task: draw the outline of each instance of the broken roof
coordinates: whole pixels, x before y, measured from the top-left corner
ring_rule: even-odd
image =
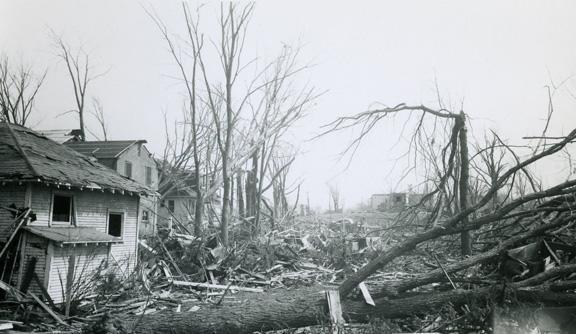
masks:
[[[116,172],[65,146],[57,143],[34,131],[21,126],[0,122],[0,177],[0,181],[41,182],[72,187],[97,189],[144,194],[153,194],[152,190],[134,181],[122,176]]]
[[[92,156],[98,159],[102,159],[117,158],[124,152],[133,145],[140,143],[146,143],[146,140],[128,140],[124,141],[93,141],[75,142],[71,142],[65,143],[66,146],[71,148],[80,153],[88,156]]]
[[[51,130],[36,130],[41,134],[58,143],[61,144],[68,142],[72,142],[80,140],[80,135],[81,131],[78,129],[53,129]]]
[[[72,226],[58,227],[34,226],[27,226],[23,228],[29,232],[46,239],[53,241],[62,245],[71,244],[84,244],[107,243],[118,243],[122,242],[121,238],[115,237],[90,227],[76,227]]]

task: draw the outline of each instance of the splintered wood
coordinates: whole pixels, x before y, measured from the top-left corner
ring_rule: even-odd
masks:
[[[187,286],[192,287],[209,289],[228,290],[234,290],[248,292],[264,292],[263,288],[255,288],[235,286],[230,286],[214,284],[204,283],[191,282],[181,281],[176,281],[176,280],[171,283],[177,286]]]
[[[332,325],[332,333],[336,334],[340,332],[339,327],[346,323],[342,314],[342,307],[340,301],[340,295],[338,290],[327,290],[326,293],[331,323]]]
[[[375,306],[375,303],[371,296],[367,287],[365,283],[363,282],[361,282],[358,286],[360,289],[364,299],[366,303],[370,305]]]

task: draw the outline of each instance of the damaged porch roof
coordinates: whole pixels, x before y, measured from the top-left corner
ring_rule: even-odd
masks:
[[[86,244],[109,243],[121,243],[122,241],[120,238],[109,235],[94,228],[88,227],[76,227],[72,226],[60,227],[32,226],[25,226],[24,230],[41,237],[55,242],[60,245],[75,244]]]
[[[154,192],[148,188],[134,181],[122,176],[115,171],[102,165],[66,146],[59,144],[32,130],[21,126],[0,122],[0,178],[0,182],[43,182],[60,186],[107,190],[133,193],[143,195],[152,195]]]

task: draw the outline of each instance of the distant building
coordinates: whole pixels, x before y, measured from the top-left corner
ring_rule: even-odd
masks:
[[[162,186],[158,190],[162,199],[158,209],[158,225],[165,228],[174,223],[185,226],[191,230],[194,219],[197,195],[195,189],[195,184],[194,173],[191,171],[181,171],[179,172],[173,172],[168,178],[162,182]],[[205,207],[204,216],[210,219],[219,211],[220,207],[219,190],[210,198],[204,198],[204,204],[212,204]],[[209,180],[201,176],[204,184]],[[216,211],[211,213],[211,209]]]
[[[421,199],[422,199],[423,195],[419,194],[403,192],[394,192],[396,193],[377,194],[373,194],[370,198],[370,209],[377,211],[384,211],[389,210],[402,209],[406,207],[418,204]]]
[[[70,141],[65,143],[66,146],[86,156],[91,157],[100,163],[116,171],[120,174],[137,182],[155,191],[158,191],[158,171],[156,163],[152,155],[145,146],[146,140],[127,140],[125,141],[90,141],[78,142]],[[155,234],[157,230],[158,201],[156,197],[151,197],[142,200],[139,208],[140,236],[150,236]]]
[[[129,179],[81,154],[38,133],[20,126],[0,122],[0,240],[3,256],[0,260],[0,272],[3,280],[23,291],[27,290],[50,299],[55,303],[63,302],[72,292],[72,287],[78,284],[91,284],[90,278],[104,265],[118,266],[123,273],[130,273],[136,267],[138,243],[138,214],[140,199],[154,194],[150,189]]]

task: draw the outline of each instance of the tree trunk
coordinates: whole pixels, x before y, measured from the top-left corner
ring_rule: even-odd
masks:
[[[466,211],[468,207],[469,167],[468,153],[466,121],[465,115],[462,111],[459,118],[456,118],[456,122],[460,122],[459,138],[460,146],[460,166],[459,191],[459,208],[460,212]],[[471,232],[469,230],[461,232],[461,253],[463,256],[467,255],[471,255],[472,251],[471,247],[472,243],[471,236]],[[463,217],[460,225],[466,226],[468,223],[468,217]]]
[[[230,177],[230,191],[229,198],[230,208],[230,212],[233,216],[234,212],[234,178],[232,174]]]
[[[204,200],[202,192],[197,192],[197,196],[195,202],[194,226],[194,235],[199,237],[202,233],[202,222],[203,218]]]
[[[242,173],[240,170],[237,174],[236,189],[237,187],[237,202],[238,212],[240,219],[246,218],[245,217],[245,206],[243,193],[242,180]]]
[[[223,193],[222,206],[221,219],[220,226],[221,240],[224,246],[228,246],[228,232],[229,210],[229,201],[230,181],[227,175],[223,178]],[[223,162],[224,170],[228,167]],[[224,175],[228,173],[223,172]]]
[[[325,291],[316,287],[265,294],[249,294],[237,295],[234,302],[224,301],[222,305],[203,305],[195,312],[180,312],[166,311],[141,316],[132,333],[197,333],[201,334],[224,333],[249,333],[287,328],[292,328],[329,323],[326,307]],[[503,288],[488,287],[475,290],[455,290],[425,294],[399,299],[376,299],[376,306],[367,305],[364,301],[342,300],[342,306],[345,319],[355,322],[367,322],[373,314],[389,319],[435,311],[447,303],[457,307],[474,300],[494,300],[503,293]],[[555,293],[547,291],[532,291],[518,290],[515,295],[519,301],[535,302],[540,301],[551,304],[572,304],[576,302],[576,295],[571,293]],[[188,309],[190,305],[182,308]]]
[[[255,150],[252,156],[252,168],[251,175],[252,177],[250,193],[251,203],[251,208],[250,217],[252,217],[251,231],[252,237],[257,236],[259,224],[258,209],[259,204],[258,195],[258,163],[259,155],[258,157],[259,150]]]

